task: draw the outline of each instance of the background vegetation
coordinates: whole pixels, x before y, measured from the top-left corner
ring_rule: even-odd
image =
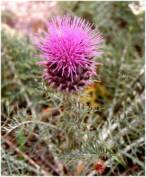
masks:
[[[144,175],[144,159],[145,155],[144,134],[144,51],[144,11],[136,15],[130,7],[131,2],[55,2],[53,5],[54,10],[48,12],[47,7],[50,8],[51,2],[36,2],[28,3],[30,7],[37,7],[37,12],[40,6],[47,10],[42,10],[44,14],[43,19],[37,19],[39,15],[31,18],[31,8],[26,19],[18,16],[17,12],[19,8],[25,8],[26,4],[20,3],[16,9],[4,8],[2,12],[2,68],[2,81],[1,85],[2,95],[1,115],[2,145],[2,175],[89,175],[116,175]],[[105,39],[104,50],[104,55],[96,60],[103,64],[97,71],[100,82],[94,82],[81,93],[75,95],[71,95],[69,99],[61,93],[55,91],[49,88],[42,78],[42,71],[36,64],[37,59],[35,57],[37,52],[32,43],[33,32],[40,32],[44,27],[44,19],[47,20],[50,16],[58,14],[69,14],[67,13],[80,16],[95,24],[102,33]]]

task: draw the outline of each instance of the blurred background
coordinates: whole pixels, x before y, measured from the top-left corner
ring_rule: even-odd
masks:
[[[1,81],[2,99],[1,106],[2,154],[2,175],[63,175],[76,175],[80,176],[85,175],[103,175],[101,176],[111,175],[115,176],[122,175],[144,175],[144,159],[145,155],[144,134],[144,64],[144,2],[140,1],[134,2],[94,2],[74,1],[70,2],[64,1],[44,1],[24,2],[2,1],[2,21],[1,36],[2,42],[1,73],[2,83]],[[72,95],[70,109],[65,109],[64,99],[62,94],[54,91],[50,89],[42,78],[42,71],[36,64],[37,59],[35,57],[37,53],[32,40],[35,32],[41,34],[42,31],[46,30],[46,24],[49,18],[56,15],[63,15],[65,14],[76,15],[84,18],[98,28],[105,38],[105,42],[103,47],[104,53],[102,57],[95,60],[103,64],[97,71],[100,82],[94,82],[83,90],[79,95]]]

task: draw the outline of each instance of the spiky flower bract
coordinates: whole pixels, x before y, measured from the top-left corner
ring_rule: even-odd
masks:
[[[49,85],[60,90],[67,92],[74,92],[81,89],[86,85],[90,83],[92,77],[96,75],[96,63],[93,58],[101,55],[101,45],[103,41],[102,37],[96,29],[92,29],[92,25],[83,19],[78,17],[66,16],[60,17],[58,16],[53,18],[49,21],[47,26],[49,31],[44,33],[44,37],[37,42],[36,44],[38,48],[41,52],[41,58],[44,59],[37,63],[44,66],[44,78],[48,81]]]

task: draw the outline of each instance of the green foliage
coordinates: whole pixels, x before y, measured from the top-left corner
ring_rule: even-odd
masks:
[[[49,175],[70,175],[75,174],[78,162],[82,161],[84,165],[84,170],[78,175],[90,175],[93,171],[97,176],[100,173],[94,171],[94,164],[99,160],[103,160],[106,168],[102,175],[144,175],[144,78],[144,14],[136,16],[132,13],[128,6],[128,2],[78,2],[58,2],[59,7],[62,14],[69,13],[81,16],[96,24],[105,37],[104,55],[96,60],[103,64],[100,70],[101,81],[103,82],[111,96],[111,101],[106,103],[98,110],[92,109],[85,103],[80,102],[80,97],[85,93],[81,93],[74,95],[65,95],[48,88],[46,83],[42,79],[42,72],[36,64],[37,59],[33,58],[37,53],[32,44],[31,40],[5,25],[2,26],[2,123],[2,135],[4,138],[2,142],[2,175],[44,175],[47,173]],[[10,140],[16,146],[11,149],[7,147]],[[28,155],[28,160],[24,154]],[[31,160],[36,162],[32,164]]]

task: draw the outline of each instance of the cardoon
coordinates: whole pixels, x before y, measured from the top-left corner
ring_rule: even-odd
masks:
[[[37,46],[41,53],[40,57],[43,59],[37,64],[44,66],[44,77],[47,81],[50,86],[62,91],[69,92],[74,92],[81,89],[86,85],[90,83],[92,77],[96,76],[96,67],[97,63],[92,59],[95,57],[101,55],[101,45],[103,41],[102,37],[96,29],[92,29],[93,26],[84,20],[78,17],[74,17],[66,16],[60,17],[56,16],[58,17],[53,18],[49,21],[47,26],[48,28],[48,32],[45,32],[43,38],[39,38],[39,42],[36,43]]]

